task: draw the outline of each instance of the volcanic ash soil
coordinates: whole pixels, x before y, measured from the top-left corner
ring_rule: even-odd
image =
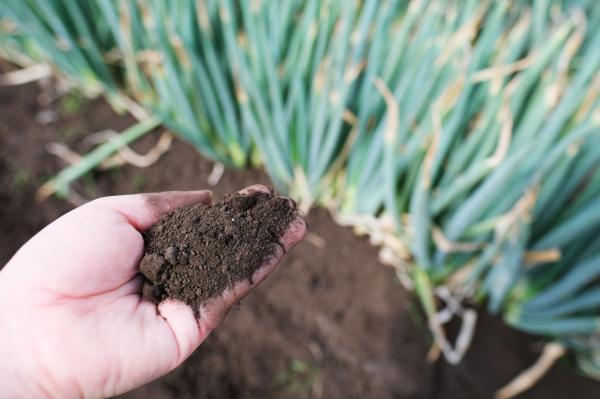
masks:
[[[168,298],[179,300],[191,306],[197,316],[200,305],[208,299],[216,296],[235,283],[247,279],[251,282],[253,273],[273,255],[281,244],[279,240],[297,214],[292,200],[282,197],[274,197],[267,193],[257,192],[248,195],[240,194],[226,195],[223,201],[206,206],[198,204],[180,208],[166,216],[144,234],[145,254],[140,264],[140,269],[145,278],[142,290],[143,298],[157,304]]]

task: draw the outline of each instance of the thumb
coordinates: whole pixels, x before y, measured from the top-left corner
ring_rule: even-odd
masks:
[[[168,192],[104,197],[90,202],[62,216],[42,230],[22,247],[2,271],[4,275],[11,275],[15,279],[25,280],[32,284],[44,287],[54,293],[73,296],[93,295],[111,290],[124,284],[133,278],[138,272],[138,266],[143,253],[143,240],[140,232],[148,228],[155,223],[165,214],[179,207],[198,202],[206,204],[211,203],[211,191],[192,191],[186,192],[172,191]],[[28,265],[21,268],[17,265]]]
[[[195,191],[172,191],[153,193],[113,196],[100,198],[87,204],[82,207],[107,208],[117,212],[124,216],[130,224],[139,231],[144,231],[159,221],[161,217],[180,207],[197,203],[207,205],[212,202],[212,192],[209,190],[197,190]]]

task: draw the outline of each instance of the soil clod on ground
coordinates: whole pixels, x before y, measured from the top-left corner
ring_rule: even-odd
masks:
[[[141,294],[145,299],[157,304],[168,298],[179,300],[191,306],[197,316],[200,305],[208,299],[216,296],[235,283],[247,279],[252,283],[252,275],[260,267],[281,247],[280,238],[297,214],[293,202],[286,198],[273,196],[263,192],[254,193],[226,195],[223,201],[209,205],[196,204],[178,209],[163,218],[144,234],[145,254],[140,264],[140,270],[145,278]]]

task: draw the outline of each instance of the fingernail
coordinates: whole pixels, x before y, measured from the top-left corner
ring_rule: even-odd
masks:
[[[289,197],[287,197],[288,200],[290,204],[291,209],[295,209],[294,210],[297,208],[297,204],[295,200]]]
[[[249,195],[257,193],[261,193],[268,194],[271,198],[273,195],[273,188],[269,186],[267,186],[260,184],[255,184],[257,185],[252,185],[247,187],[240,191],[245,195]]]
[[[295,202],[292,198],[280,196],[282,197],[275,197],[278,199],[276,200],[285,201],[289,208],[293,210],[295,210],[297,206],[296,202]]]

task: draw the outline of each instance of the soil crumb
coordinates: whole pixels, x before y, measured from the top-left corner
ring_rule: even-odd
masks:
[[[141,293],[145,299],[157,304],[168,298],[177,299],[191,306],[197,317],[200,305],[208,299],[219,295],[223,290],[237,282],[248,278],[252,283],[252,275],[281,245],[279,239],[297,214],[293,201],[284,197],[274,197],[267,193],[256,192],[248,195],[240,194],[226,195],[223,201],[209,205],[196,204],[178,209],[163,218],[144,234],[145,254],[140,264],[140,269],[145,278]]]

